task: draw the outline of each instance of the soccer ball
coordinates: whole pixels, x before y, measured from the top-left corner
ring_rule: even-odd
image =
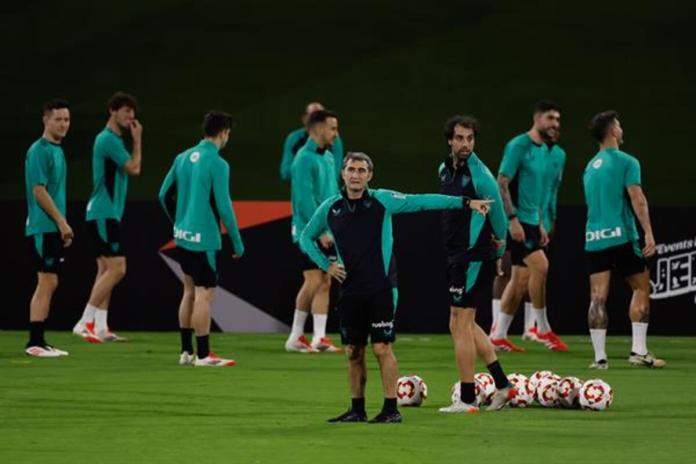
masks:
[[[428,393],[428,388],[423,379],[416,375],[408,375],[398,379],[397,386],[397,404],[400,406],[420,406],[427,397]]]
[[[582,387],[583,383],[579,378],[570,376],[572,377],[566,377],[560,380],[557,385],[558,397],[558,404],[565,408],[579,408],[579,392]]]
[[[533,395],[535,400],[538,399],[536,395],[538,386],[542,379],[547,377],[551,377],[559,381],[561,377],[551,371],[545,370],[541,371],[537,371],[532,374],[529,378],[530,389],[534,392]]]
[[[518,393],[510,400],[509,405],[512,407],[525,407],[533,402],[534,392],[530,386],[529,379],[522,374],[514,373],[508,376],[509,381]]]
[[[552,376],[546,376],[537,384],[536,393],[536,398],[539,403],[540,404],[545,407],[553,407],[557,405],[558,399],[558,393],[557,388],[559,380]]]
[[[592,379],[585,382],[580,389],[579,394],[579,403],[583,410],[584,409],[598,411],[602,411],[610,407],[613,401],[613,390],[609,384],[600,379]]]
[[[493,378],[490,374],[486,373],[477,373],[474,377],[476,394],[479,404],[484,405],[490,405],[492,398],[496,391],[495,383]]]

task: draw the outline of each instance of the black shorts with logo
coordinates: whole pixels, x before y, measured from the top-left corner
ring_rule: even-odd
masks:
[[[58,274],[64,262],[64,246],[59,232],[50,232],[48,233],[40,233],[29,236],[27,238],[34,267],[37,272]]]
[[[115,219],[98,219],[88,221],[88,225],[92,239],[94,254],[98,257],[116,257],[125,256],[125,253],[122,240],[122,229],[121,222]]]
[[[519,266],[526,267],[524,260],[527,256],[534,252],[543,248],[540,243],[541,239],[541,233],[538,225],[532,225],[522,222],[520,222],[525,234],[525,241],[523,242],[514,241],[509,233],[508,234],[507,246],[511,254],[511,262],[513,266]]]
[[[623,277],[626,277],[644,272],[647,267],[646,261],[643,257],[638,242],[631,242],[621,245],[607,248],[603,250],[591,252],[586,250],[586,258],[587,270],[590,275],[602,272],[614,270],[618,271]]]
[[[219,275],[217,263],[218,259],[218,251],[193,251],[178,247],[177,252],[182,271],[193,279],[195,286],[200,287],[213,288],[217,286]]]
[[[450,305],[454,307],[463,308],[472,308],[476,309],[486,304],[491,300],[492,294],[492,288],[496,270],[495,260],[487,261],[476,261],[456,263],[450,263],[448,267],[448,277],[449,285]]]
[[[355,294],[341,295],[338,302],[341,338],[343,345],[363,346],[367,345],[368,335],[372,343],[393,343],[395,339],[395,327],[396,289],[389,288],[366,294]]]
[[[299,243],[296,243],[296,249],[299,254],[299,258],[301,263],[301,267],[302,271],[321,269],[310,258],[310,257],[301,250]],[[323,248],[318,240],[317,245],[324,255],[332,262],[337,261],[337,254],[335,246],[333,244],[327,249]]]

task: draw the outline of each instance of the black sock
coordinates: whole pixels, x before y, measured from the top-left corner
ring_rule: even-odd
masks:
[[[27,342],[27,347],[36,346],[45,346],[46,342],[44,338],[44,333],[45,321],[30,321],[30,336],[28,344]]]
[[[501,389],[505,388],[509,386],[509,381],[502,368],[499,362],[495,361],[487,366],[488,370],[493,377],[496,385],[496,389]]]
[[[352,411],[364,413],[365,411],[365,399],[366,398],[363,397],[359,398],[352,398],[351,401],[351,409]]]
[[[385,398],[382,410],[382,412],[388,413],[392,413],[397,411],[397,402],[396,398]]]
[[[461,401],[470,405],[474,405],[476,401],[475,388],[473,381],[470,383],[460,382],[460,393]]]
[[[194,353],[192,341],[193,329],[189,328],[180,328],[181,344],[181,352],[187,352],[190,354]]]
[[[209,353],[209,334],[204,336],[196,336],[197,348],[197,358],[202,359],[208,357]]]

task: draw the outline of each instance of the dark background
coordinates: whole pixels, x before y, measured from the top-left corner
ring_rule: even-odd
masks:
[[[0,175],[0,199],[23,198],[23,163],[27,148],[41,134],[40,107],[45,100],[61,95],[72,102],[72,128],[64,144],[69,166],[68,191],[71,200],[87,200],[91,187],[91,145],[105,121],[105,102],[116,89],[132,92],[140,101],[139,115],[144,125],[144,160],[142,176],[130,183],[129,199],[153,200],[172,157],[197,141],[202,113],[212,108],[229,110],[240,119],[227,152],[232,164],[232,193],[237,199],[285,199],[289,188],[277,176],[282,139],[300,124],[299,117],[307,101],[318,99],[341,114],[340,127],[347,149],[364,151],[374,157],[377,167],[374,185],[414,192],[436,189],[435,168],[447,151],[441,133],[444,120],[455,113],[473,113],[483,122],[476,150],[495,172],[506,140],[530,127],[532,105],[540,98],[554,98],[564,107],[562,144],[568,152],[566,178],[559,196],[562,204],[582,204],[581,171],[596,150],[585,129],[591,115],[611,107],[621,112],[627,150],[641,159],[646,190],[652,204],[693,204],[694,160],[690,151],[696,103],[695,3],[680,1],[587,0],[582,2],[491,0],[423,2],[410,0],[296,1],[264,0],[206,1],[168,0],[105,2],[76,0],[68,2],[37,1],[4,3],[0,20],[0,75],[3,109],[0,113],[0,151],[5,159]]]
[[[85,238],[83,211],[91,188],[91,149],[94,137],[105,124],[105,102],[116,89],[132,92],[140,101],[139,116],[144,126],[143,175],[131,181],[125,221],[128,238],[128,275],[113,296],[112,326],[119,329],[175,329],[179,289],[156,251],[169,237],[169,226],[154,202],[159,185],[175,154],[197,142],[202,114],[212,108],[231,111],[239,121],[225,154],[232,166],[231,188],[234,199],[287,199],[290,185],[279,180],[278,167],[283,137],[298,125],[305,103],[318,99],[340,114],[340,129],[347,149],[369,152],[377,164],[373,185],[414,193],[437,190],[436,167],[447,152],[441,132],[444,120],[454,113],[474,113],[483,123],[476,151],[495,172],[506,140],[530,127],[532,104],[542,98],[555,98],[563,107],[561,141],[569,156],[559,198],[562,212],[549,285],[550,318],[558,332],[586,332],[587,285],[580,254],[584,218],[581,171],[597,149],[585,130],[590,116],[609,107],[621,111],[626,143],[623,149],[639,157],[659,243],[695,236],[694,208],[674,209],[674,205],[693,205],[694,160],[691,151],[696,106],[695,3],[679,1],[592,0],[580,2],[493,0],[425,2],[408,0],[304,1],[239,0],[232,2],[171,0],[108,3],[78,0],[62,3],[43,1],[4,3],[0,17],[0,75],[3,109],[0,113],[0,152],[5,157],[0,174],[1,233],[6,252],[1,290],[6,299],[0,314],[0,328],[24,328],[35,277],[28,265],[22,229],[25,215],[23,166],[27,147],[42,134],[40,105],[49,98],[66,97],[72,104],[72,126],[64,145],[68,163],[69,218],[78,236],[54,302],[50,326],[67,329],[82,311],[95,270]],[[400,330],[446,331],[446,295],[436,213],[396,219],[396,248],[401,287]],[[242,262],[222,266],[230,289],[288,322],[300,277],[289,242],[287,220],[244,231],[249,256]],[[694,304],[693,295],[656,302],[651,333],[693,332]],[[625,306],[629,294],[619,285],[611,296],[612,330],[628,330]],[[280,263],[269,278],[265,257]],[[273,291],[258,288],[271,281]]]

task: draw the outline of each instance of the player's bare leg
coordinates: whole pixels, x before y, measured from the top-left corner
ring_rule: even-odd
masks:
[[[336,417],[329,419],[328,422],[363,422],[367,421],[367,416],[365,408],[365,388],[367,380],[367,373],[365,357],[365,346],[347,345],[346,352],[348,363],[348,372],[349,386],[351,397],[351,408],[346,412]]]
[[[529,293],[537,325],[537,335],[540,341],[548,348],[554,351],[567,351],[567,346],[553,331],[550,325],[547,317],[546,300],[546,285],[549,263],[543,250],[538,250],[528,255],[524,260],[529,270]]]
[[[439,410],[443,412],[452,412],[475,413],[479,411],[476,398],[475,389],[474,371],[477,348],[474,329],[475,325],[475,308],[450,307],[449,327],[453,342],[455,359],[459,373],[460,401]]]
[[[110,298],[110,294],[102,301],[101,301],[95,306],[88,301],[81,317],[72,329],[73,333],[83,338],[87,341],[93,343],[99,343],[102,341],[94,334],[94,327],[97,308],[108,308]],[[97,265],[97,271],[92,288],[92,292],[96,284],[106,272],[106,264],[103,257],[97,257],[96,261]]]
[[[328,317],[331,283],[331,277],[326,273],[321,272],[321,283],[317,289],[311,304],[311,309],[313,317],[313,335],[311,343],[311,347],[319,351],[334,352],[341,352],[342,350],[334,346],[330,338],[326,336],[326,328]]]
[[[520,352],[525,350],[517,346],[508,339],[508,331],[518,307],[529,285],[529,270],[522,266],[512,265],[511,278],[503,293],[501,304],[501,312],[496,323],[496,329],[490,338],[497,349],[505,351]]]
[[[210,352],[209,337],[211,325],[211,307],[215,292],[215,288],[209,288],[200,286],[196,286],[194,292],[194,298],[192,318],[192,323],[196,337],[196,357],[194,361],[194,366],[219,367],[233,366],[237,363],[234,360],[221,358]]]
[[[30,338],[26,347],[25,353],[32,356],[43,357],[56,357],[68,355],[68,352],[54,348],[47,344],[44,336],[45,322],[49,314],[52,297],[58,285],[58,275],[54,273],[37,272],[37,284],[30,302]]]
[[[632,298],[629,310],[629,316],[632,323],[632,346],[631,353],[629,357],[629,363],[636,366],[659,368],[664,367],[665,361],[654,356],[647,348],[647,334],[650,310],[650,285],[649,272],[647,269],[640,273],[627,277],[626,280],[633,290]]]
[[[496,275],[493,282],[492,311],[491,326],[489,332],[492,336],[495,331],[496,323],[501,310],[501,300],[505,289],[511,278],[512,267],[511,260],[511,255],[509,251],[503,254],[501,261],[501,267],[502,275]]]
[[[611,271],[605,271],[590,275],[590,285],[591,299],[588,311],[588,322],[594,353],[594,361],[589,367],[595,369],[608,369],[608,358],[606,352],[606,334],[608,326],[608,314],[606,308],[606,303],[609,290]]]
[[[193,278],[184,273],[183,282],[183,291],[178,313],[181,342],[181,351],[179,365],[185,365],[192,364],[195,359],[192,339],[193,331],[193,325],[192,321],[195,297],[195,288]]]
[[[107,322],[107,315],[108,307],[101,306],[109,301],[111,293],[116,285],[122,280],[126,273],[126,259],[122,256],[116,257],[102,257],[100,258],[105,267],[104,271],[96,281],[92,289],[88,302],[88,304],[96,308],[94,332],[97,338],[102,339],[107,338],[109,332]]]
[[[379,364],[384,395],[384,404],[381,412],[368,422],[375,423],[396,423],[401,422],[402,418],[397,409],[396,404],[398,373],[398,364],[390,343],[373,343],[372,348],[374,354]]]
[[[304,329],[306,320],[313,306],[313,302],[316,295],[323,283],[325,274],[319,269],[312,269],[303,271],[304,282],[296,297],[296,306],[291,331],[285,345],[286,351],[309,352],[317,352],[318,350],[311,347],[310,343],[304,335]],[[328,295],[327,297],[327,312],[328,310]]]

